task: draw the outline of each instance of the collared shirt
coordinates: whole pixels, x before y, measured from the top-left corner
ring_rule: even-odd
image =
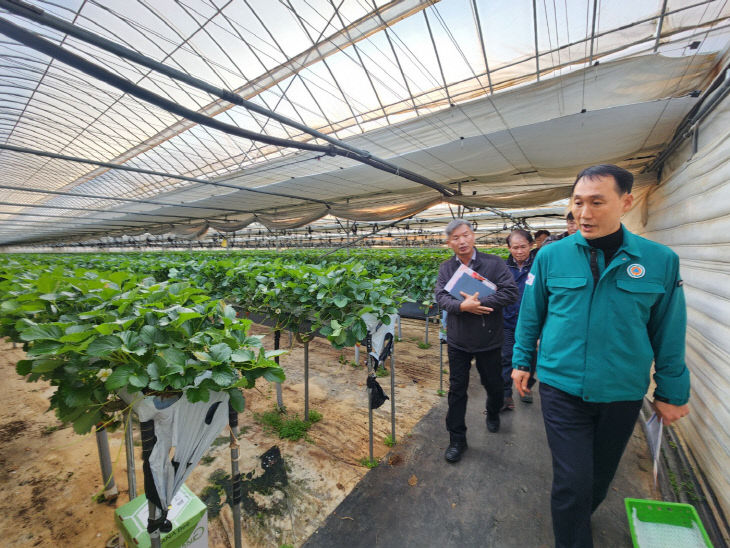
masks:
[[[641,400],[649,386],[652,361],[655,365],[656,394],[675,405],[685,404],[689,397],[689,373],[684,360],[686,320],[686,311],[677,255],[667,247],[634,235],[623,227],[624,241],[607,266],[602,253],[597,256],[599,274],[595,283],[590,267],[590,245],[579,232],[543,248],[536,257],[527,281],[516,329],[513,368],[529,367],[539,337],[540,343],[537,359],[537,374],[541,381],[591,402]]]
[[[472,256],[471,257],[467,265],[468,267],[472,268],[473,265],[476,258],[477,252],[476,248],[473,248]],[[459,265],[463,264],[460,258],[455,253],[454,258],[454,259]]]

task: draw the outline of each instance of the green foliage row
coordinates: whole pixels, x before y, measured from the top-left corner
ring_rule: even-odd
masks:
[[[51,399],[51,405],[62,422],[72,422],[77,433],[87,432],[96,424],[113,420],[117,390],[124,388],[130,393],[154,394],[183,391],[190,401],[208,401],[210,391],[228,391],[233,407],[242,412],[244,401],[239,388],[252,388],[257,377],[263,376],[272,382],[284,380],[283,370],[272,360],[277,353],[264,351],[259,337],[247,335],[251,321],[237,318],[235,310],[223,301],[211,298],[203,290],[181,281],[156,282],[153,278],[143,278],[127,272],[78,269],[72,270],[60,266],[48,271],[32,270],[15,261],[5,261],[0,268],[0,335],[23,344],[28,358],[17,362],[17,372],[32,382],[43,378],[57,388]]]
[[[153,276],[158,281],[164,281],[170,278],[185,279],[198,286],[206,288],[213,297],[226,298],[228,289],[227,271],[249,262],[267,263],[277,261],[298,266],[304,264],[325,268],[335,265],[362,264],[370,280],[390,276],[396,285],[404,290],[408,300],[427,304],[431,302],[439,264],[453,254],[448,248],[431,249],[342,249],[325,256],[326,250],[303,249],[299,250],[258,250],[122,253],[88,254],[40,254],[16,256],[18,260],[31,261],[37,265],[62,265],[72,268],[84,268],[96,270],[113,270],[128,271]],[[510,252],[505,248],[489,248],[488,252],[506,258]]]

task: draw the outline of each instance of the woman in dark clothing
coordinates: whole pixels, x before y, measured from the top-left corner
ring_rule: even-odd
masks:
[[[534,257],[532,250],[533,238],[530,232],[519,229],[511,232],[507,239],[507,244],[511,254],[506,260],[506,264],[518,287],[519,293],[518,301],[503,308],[504,342],[502,348],[502,374],[504,382],[504,403],[501,411],[514,410],[514,401],[512,395],[512,359],[515,331],[521,302],[526,282]],[[532,403],[532,396],[528,394],[522,398],[523,403]],[[534,365],[530,385],[534,384]]]

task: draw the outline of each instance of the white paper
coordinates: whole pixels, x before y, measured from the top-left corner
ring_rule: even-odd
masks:
[[[647,435],[649,446],[652,454],[653,462],[653,466],[654,486],[657,487],[658,466],[659,458],[661,450],[661,446],[663,429],[663,421],[657,417],[656,413],[653,413],[646,423]]]

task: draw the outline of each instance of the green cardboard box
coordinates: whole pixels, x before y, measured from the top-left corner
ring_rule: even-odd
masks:
[[[205,504],[184,485],[183,485],[173,499],[171,508],[168,514],[168,519],[173,523],[173,529],[168,533],[162,534],[161,541],[162,548],[208,548],[207,513]],[[148,507],[147,499],[143,494],[115,510],[115,521],[120,533],[128,548],[148,548],[152,545],[147,531]]]

